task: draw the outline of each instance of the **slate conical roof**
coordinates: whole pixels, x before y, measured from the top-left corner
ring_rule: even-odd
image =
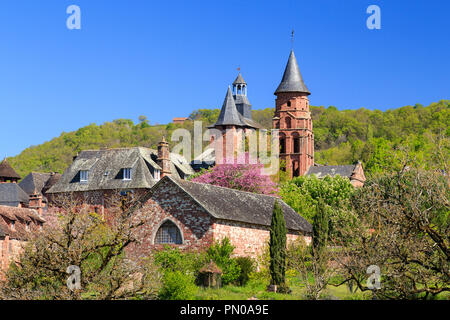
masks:
[[[310,93],[305,84],[304,83],[302,76],[299,69],[297,61],[294,54],[293,50],[291,50],[287,65],[285,69],[284,74],[282,80],[275,93],[276,94],[284,92],[300,92],[305,93],[309,95]]]
[[[5,158],[0,164],[0,177],[4,178],[21,179],[21,178],[17,173],[10,165]]]
[[[230,87],[228,89],[222,108],[218,118],[214,126],[221,125],[230,125],[245,126],[245,123],[242,122],[240,115],[236,107],[235,101],[232,94]]]
[[[242,76],[240,72],[239,73],[237,77],[233,83],[233,85],[243,84],[247,84],[246,83]]]

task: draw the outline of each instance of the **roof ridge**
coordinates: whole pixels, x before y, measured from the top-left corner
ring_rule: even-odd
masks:
[[[170,177],[170,178],[178,180],[185,182],[198,184],[202,185],[213,186],[211,187],[221,188],[229,190],[231,190],[242,193],[246,193],[259,196],[265,196],[275,198],[281,200],[283,199],[271,195],[258,193],[247,191],[241,190],[225,187],[211,184],[199,182],[187,180],[177,179],[179,178]]]

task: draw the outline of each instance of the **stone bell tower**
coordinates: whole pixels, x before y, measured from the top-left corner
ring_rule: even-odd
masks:
[[[287,65],[281,82],[274,94],[277,96],[275,103],[276,107],[273,119],[273,129],[279,129],[280,143],[280,160],[285,162],[285,168],[291,178],[297,176],[304,175],[310,166],[314,165],[314,139],[311,115],[309,108],[309,101],[308,97],[310,93],[303,81],[294,52],[291,50]]]

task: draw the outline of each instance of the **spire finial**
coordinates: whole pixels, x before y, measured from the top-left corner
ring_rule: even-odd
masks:
[[[291,34],[291,50],[293,50],[294,42],[294,29],[292,29]]]

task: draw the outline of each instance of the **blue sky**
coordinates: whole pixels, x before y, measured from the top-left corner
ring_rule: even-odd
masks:
[[[289,54],[291,29],[295,30],[294,49],[306,84],[312,93],[310,100],[312,105],[335,106],[341,109],[367,108],[384,110],[419,103],[425,105],[450,97],[450,27],[449,22],[450,0],[413,1],[345,0],[218,1],[88,0],[2,0],[0,4],[0,136],[0,157],[15,155],[27,147],[45,142],[61,134],[92,123],[99,124],[119,118],[129,118],[136,122],[139,115],[146,115],[151,123],[168,123],[175,116],[188,116],[194,109],[221,107],[228,85],[236,78],[238,66],[248,84],[249,99],[255,110],[274,106],[274,92],[281,78]],[[369,30],[366,26],[367,6],[375,4],[381,7],[381,30]],[[68,30],[66,8],[73,3],[81,7],[81,30]]]

